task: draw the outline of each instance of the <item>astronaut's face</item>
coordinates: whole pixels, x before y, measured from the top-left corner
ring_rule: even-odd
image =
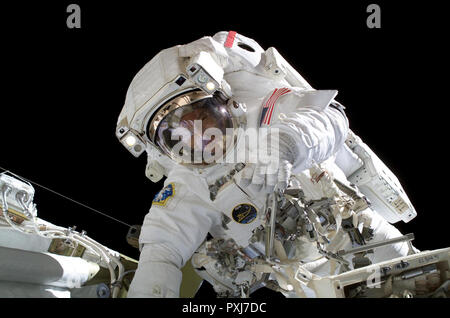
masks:
[[[186,114],[181,118],[180,122],[182,126],[192,132],[189,141],[186,145],[188,149],[194,149],[194,153],[198,151],[203,151],[207,145],[211,144],[215,140],[216,136],[212,134],[211,138],[205,138],[206,134],[205,133],[208,129],[212,128],[216,128],[220,124],[215,120],[214,116],[210,116],[210,114],[201,108],[197,108],[192,111]],[[215,147],[213,147],[212,154],[215,155]],[[197,125],[198,129],[194,129]],[[201,144],[197,142],[201,140]],[[196,147],[199,149],[195,149]]]
[[[182,116],[180,121],[181,125],[187,128],[193,127],[196,121],[201,121],[197,124],[201,127],[201,131],[195,133],[201,133],[201,136],[203,136],[204,132],[209,128],[217,127],[220,123],[216,122],[214,116],[210,116],[209,112],[208,112],[201,108],[197,108],[192,111]],[[194,146],[193,140],[191,144],[193,148]],[[194,139],[194,133],[191,138]]]
[[[179,108],[171,112],[163,119],[158,127],[155,140],[159,147],[171,157],[181,161],[179,163],[199,165],[211,164],[217,159],[222,158],[228,147],[227,128],[233,128],[233,124],[231,116],[224,102],[214,97],[211,97]]]

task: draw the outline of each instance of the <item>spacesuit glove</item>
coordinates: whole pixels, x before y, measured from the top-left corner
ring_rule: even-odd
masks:
[[[249,163],[243,171],[240,184],[244,188],[248,188],[253,192],[258,192],[263,191],[266,193],[272,193],[276,187],[278,191],[284,191],[288,186],[295,157],[295,143],[292,137],[285,133],[269,133],[267,140],[268,142],[262,145],[258,151],[258,163]]]

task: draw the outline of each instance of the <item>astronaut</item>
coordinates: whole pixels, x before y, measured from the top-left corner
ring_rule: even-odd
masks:
[[[361,140],[350,131],[343,106],[334,99],[337,93],[333,90],[315,90],[305,80],[274,48],[264,49],[255,41],[231,30],[163,50],[142,68],[131,82],[115,133],[121,142],[136,158],[146,151],[148,158],[146,176],[155,183],[165,176],[164,188],[154,197],[150,211],[145,217],[139,240],[141,253],[138,268],[127,297],[178,297],[182,275],[180,270],[190,259],[200,275],[211,283],[219,294],[227,296],[248,295],[262,281],[289,297],[314,297],[314,289],[309,282],[312,278],[363,265],[337,257],[336,251],[361,245],[368,241],[374,242],[402,236],[392,224],[407,215],[413,219],[415,212],[397,180]],[[404,242],[382,246],[358,260],[378,262],[409,254],[412,249]],[[380,179],[384,186],[382,194],[370,197],[386,212],[374,212],[365,193],[371,193]],[[298,209],[294,212],[281,209],[278,215],[268,207],[288,202],[281,194],[297,192],[287,199]],[[381,165],[391,178],[384,178],[377,168]],[[213,239],[206,240],[208,232]]]

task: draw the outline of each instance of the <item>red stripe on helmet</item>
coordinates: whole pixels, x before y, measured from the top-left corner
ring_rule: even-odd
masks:
[[[236,33],[235,31],[229,31],[226,41],[224,45],[225,47],[230,48],[231,48],[233,44],[235,39]]]

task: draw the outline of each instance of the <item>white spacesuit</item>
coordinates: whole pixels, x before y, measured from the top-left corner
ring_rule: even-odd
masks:
[[[166,176],[164,187],[155,198],[143,224],[140,237],[141,254],[138,269],[129,292],[128,297],[178,297],[182,277],[180,269],[190,259],[200,275],[211,283],[219,294],[228,296],[247,295],[263,282],[291,297],[315,297],[314,288],[309,282],[315,277],[332,274],[368,261],[376,262],[408,254],[411,246],[404,242],[383,246],[354,260],[338,256],[337,252],[362,245],[364,241],[376,242],[401,236],[400,232],[387,222],[408,221],[415,216],[415,211],[395,177],[357,136],[350,131],[343,106],[334,100],[337,92],[332,90],[314,90],[272,47],[265,51],[253,40],[231,31],[164,50],[152,59],[134,78],[128,90],[124,107],[119,118],[116,134],[122,144],[136,157],[146,151],[148,156],[146,175],[155,182]],[[276,156],[267,162],[251,161],[248,157],[268,144],[249,142],[252,132],[264,131],[264,137],[273,138],[269,148]],[[288,197],[292,205],[299,207],[298,194],[308,203],[293,212],[280,208],[278,215],[270,208],[271,204],[279,205],[284,190],[298,193]],[[212,161],[206,162],[205,158],[195,161],[197,151],[186,151],[174,137],[180,135],[187,145],[199,145],[201,151],[213,144]],[[226,133],[226,137],[185,137],[185,133],[194,131],[194,119],[204,124],[199,134],[205,134],[205,128],[214,128],[217,135]],[[328,214],[318,215],[326,200]],[[372,203],[374,211],[368,207],[368,197]],[[209,232],[214,239],[205,241]],[[299,211],[305,211],[305,217],[300,216]],[[308,221],[300,226],[301,218]],[[231,262],[224,259],[231,255]]]

